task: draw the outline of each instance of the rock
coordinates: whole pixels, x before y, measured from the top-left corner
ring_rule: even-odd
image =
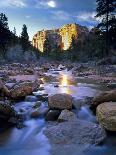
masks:
[[[28,102],[34,102],[38,101],[38,98],[37,97],[32,95],[27,95],[29,96],[26,96],[25,100]]]
[[[9,89],[5,86],[1,80],[0,81],[0,89],[1,95],[2,93],[5,97],[5,95],[8,96],[10,95],[10,93]]]
[[[33,106],[33,108],[39,108],[41,105],[41,101],[37,101]]]
[[[40,94],[36,95],[38,97],[38,101],[39,100],[44,102],[48,100],[48,94]]]
[[[72,112],[68,110],[63,110],[58,118],[58,121],[62,122],[63,121],[77,121],[77,119],[76,115]]]
[[[5,85],[8,89],[12,89],[16,83],[6,83]]]
[[[48,99],[48,104],[51,109],[61,109],[59,110],[70,109],[68,110],[72,109],[72,96],[67,94],[54,94],[56,95],[49,96]]]
[[[19,112],[24,113],[25,111],[25,109],[24,108],[20,108],[19,111]]]
[[[21,123],[23,127],[23,122],[24,120],[22,116],[23,115],[18,114],[14,109],[13,107],[8,104],[4,103],[2,103],[4,104],[0,103],[0,122],[2,122],[2,124],[0,124],[2,126],[6,125],[7,124],[9,128],[11,125],[16,125],[18,128],[19,123],[21,128]]]
[[[17,98],[24,97],[28,95],[32,94],[32,92],[36,90],[38,88],[38,84],[37,81],[32,82],[28,82],[26,81],[27,82],[23,82],[21,83],[16,85],[11,89],[10,94],[12,98]]]
[[[108,88],[112,89],[116,89],[116,83],[108,83],[107,86]]]
[[[59,111],[61,110],[50,110],[47,114],[45,119],[47,120],[45,121],[56,121],[58,118],[61,112]]]
[[[0,117],[1,117],[5,119],[9,119],[11,116],[15,115],[15,111],[13,107],[8,104],[4,103],[0,103]]]
[[[40,91],[44,90],[44,87],[39,87],[38,90]]]
[[[97,113],[96,111],[97,117],[97,118],[100,124],[106,129],[112,131],[116,131],[116,102],[107,102],[100,104],[97,108]]]
[[[48,127],[44,130],[44,134],[46,135],[51,144],[55,147],[59,147],[59,146],[63,147],[64,146],[68,146],[72,144],[77,146],[81,144],[84,145],[84,144],[87,145],[93,144],[94,145],[101,144],[99,143],[103,142],[106,137],[106,134],[104,130],[101,126],[94,123],[92,123],[87,121],[79,120],[75,121],[77,122],[67,122],[59,123],[59,124],[54,126],[52,125],[48,125]]]
[[[39,108],[36,109],[31,112],[31,118],[35,118],[39,117],[40,113],[39,112]]]
[[[58,85],[54,85],[54,87],[58,88],[60,86]]]
[[[102,93],[99,95],[93,98],[93,103],[92,101],[91,107],[96,107],[100,104],[106,102],[111,102],[109,101],[115,102],[116,100],[116,90],[111,90],[113,91],[107,91],[109,92]]]
[[[49,110],[50,109],[46,106],[42,106],[44,105],[40,106],[40,107],[36,109],[31,112],[31,117],[33,118],[42,117],[40,116],[45,116]]]

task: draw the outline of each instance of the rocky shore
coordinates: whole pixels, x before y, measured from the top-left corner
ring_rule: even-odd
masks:
[[[63,63],[63,64],[51,62],[52,63],[47,63],[23,64],[17,63],[2,65],[0,67],[0,127],[1,125],[0,132],[10,127],[15,126],[18,128],[23,128],[25,127],[24,123],[28,115],[28,119],[35,119],[39,118],[44,117],[46,122],[46,128],[44,129],[44,133],[48,139],[53,149],[52,151],[54,155],[57,150],[60,150],[62,155],[64,150],[68,150],[70,145],[73,148],[79,147],[78,148],[84,147],[80,150],[80,154],[91,145],[98,145],[104,142],[107,137],[107,131],[111,131],[116,132],[116,65],[101,65],[89,64]],[[42,85],[44,82],[43,78],[50,79],[57,81],[58,79],[50,75],[46,75],[46,71],[52,70],[56,71],[56,77],[59,71],[67,69],[72,72],[74,78],[69,82],[73,83],[77,80],[97,83],[98,84],[103,84],[107,87],[107,91],[106,91],[91,98],[85,98],[82,100],[76,100],[70,94],[62,93],[58,93],[51,95],[45,93],[41,94],[35,93],[38,91],[40,92],[45,89]],[[97,119],[97,123],[92,122],[79,119],[76,114],[75,109],[77,113],[82,105],[87,105],[95,114]],[[17,103],[21,101],[29,102],[33,103],[27,107],[27,109],[20,106],[20,109],[17,104]],[[55,84],[54,87],[58,88],[60,84]]]

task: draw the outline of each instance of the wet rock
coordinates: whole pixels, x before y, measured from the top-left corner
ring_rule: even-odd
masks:
[[[33,108],[39,108],[41,105],[41,101],[37,101],[33,106]]]
[[[39,87],[38,90],[40,91],[44,90],[44,87]]]
[[[13,107],[8,104],[7,104],[3,102],[1,102],[0,105],[0,117],[5,118],[3,119],[8,119],[12,116],[15,115],[15,111]]]
[[[77,121],[77,119],[76,115],[72,112],[68,110],[63,110],[58,118],[58,121],[62,122],[63,121]]]
[[[72,109],[72,96],[67,94],[54,94],[56,95],[49,96],[48,99],[48,104],[51,109],[58,109],[62,110],[67,109]]]
[[[106,129],[112,131],[116,131],[116,102],[107,102],[100,104],[97,108],[97,113],[96,111],[97,117],[97,118],[100,124]]]
[[[36,118],[40,116],[39,109],[39,108],[36,109],[31,112],[31,118]]]
[[[24,97],[33,93],[33,91],[35,91],[38,87],[38,82],[36,81],[32,82],[23,82],[16,85],[11,89],[10,94],[12,98],[17,98]]]
[[[19,111],[19,112],[24,113],[25,111],[25,109],[24,108],[20,108]]]
[[[5,124],[8,124],[8,127],[10,125],[14,125],[18,126],[20,124],[21,125],[22,124],[23,125],[24,118],[14,110],[14,109],[11,105],[4,103],[0,103],[0,121],[1,119],[3,123],[1,125],[0,123],[1,126]]]
[[[41,106],[38,108],[32,111],[30,115],[32,118],[37,118],[38,117],[45,116],[49,110],[50,109],[46,106],[42,106],[44,105]]]
[[[99,95],[93,98],[93,103],[92,101],[91,107],[93,107],[93,108],[98,106],[100,104],[106,102],[111,102],[109,101],[115,102],[116,100],[116,90],[111,90],[113,91],[107,91],[109,92],[102,93]]]
[[[28,95],[27,97],[26,95],[25,101],[30,102],[34,102],[38,101],[38,98],[37,97],[32,95]]]
[[[94,123],[89,122],[80,120],[76,121],[78,122],[67,122],[59,123],[59,124],[54,126],[52,125],[50,126],[49,124],[48,126],[44,131],[44,133],[47,137],[52,145],[55,147],[61,146],[61,147],[70,145],[72,144],[78,146],[76,145],[83,144],[88,145],[92,144],[96,145],[101,143],[102,142],[103,142],[106,137],[106,134],[104,130],[101,126]]]
[[[60,86],[58,85],[54,85],[54,87],[58,88]]]
[[[107,86],[108,88],[112,89],[116,89],[116,83],[108,83]]]
[[[37,95],[38,99],[39,100],[44,102],[48,100],[48,94],[39,94]]]
[[[61,110],[50,110],[47,114],[45,119],[47,120],[45,121],[56,121],[58,118],[61,112],[59,111]]]

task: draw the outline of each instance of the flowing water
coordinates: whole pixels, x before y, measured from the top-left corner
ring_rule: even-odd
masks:
[[[43,131],[46,125],[44,118],[34,119],[30,119],[28,115],[29,112],[33,103],[34,102],[30,102],[22,101],[16,105],[16,111],[20,108],[27,110],[27,113],[25,114],[27,118],[25,122],[25,127],[22,129],[12,128],[5,131],[0,134],[0,155],[50,155],[51,146],[50,145],[48,140],[43,133]],[[35,92],[33,93],[36,94],[50,94],[48,95],[59,93],[65,93],[70,94],[77,99],[82,99],[86,97],[92,97],[107,89],[104,86],[100,85],[93,84],[87,83],[81,83],[78,79],[78,81],[75,80],[71,73],[66,70],[63,71],[51,70],[46,73],[46,76],[51,77],[52,74],[52,78],[42,78],[44,84],[40,86],[43,87],[43,85],[45,89],[41,91]],[[94,146],[84,154],[89,155],[116,155],[116,134],[108,134],[108,138],[107,138],[105,143],[101,146],[95,147]],[[96,122],[96,118],[89,109],[88,106],[82,106],[77,114],[78,118],[89,121]]]

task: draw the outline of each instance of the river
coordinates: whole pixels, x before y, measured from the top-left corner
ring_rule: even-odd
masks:
[[[27,118],[25,122],[25,127],[21,129],[18,129],[14,127],[9,129],[4,132],[0,133],[0,155],[51,155],[50,150],[52,149],[50,144],[47,138],[43,133],[44,128],[46,127],[46,123],[43,117],[36,119],[32,119],[27,117]],[[92,83],[82,83],[81,80],[76,80],[73,76],[70,71],[65,70],[61,71],[55,70],[51,70],[46,73],[46,76],[50,76],[55,77],[50,79],[42,78],[44,84],[40,85],[46,89],[36,92],[33,93],[36,94],[50,94],[48,95],[59,93],[65,93],[70,94],[77,99],[82,99],[86,97],[92,97],[107,89],[105,86],[100,85]],[[104,144],[100,146],[94,146],[85,153],[87,155],[116,155],[116,134],[108,133],[108,136]],[[91,121],[97,123],[96,118],[89,109],[88,106],[82,106],[78,112],[76,113],[78,117],[79,118],[85,120]],[[16,105],[16,109],[22,107],[29,110],[33,102],[29,102],[23,101]],[[74,154],[78,155],[78,153]]]

